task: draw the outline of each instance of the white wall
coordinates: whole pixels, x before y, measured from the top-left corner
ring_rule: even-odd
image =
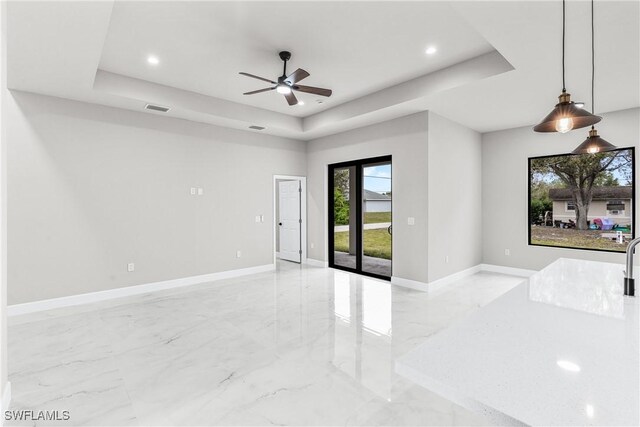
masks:
[[[7,384],[8,379],[7,368],[7,255],[7,154],[7,143],[6,130],[8,122],[6,118],[6,103],[8,93],[6,75],[6,31],[7,27],[6,14],[7,2],[3,1],[0,4],[0,402],[6,404],[5,398],[8,391]],[[0,409],[7,410],[4,406],[0,403]]]
[[[483,252],[483,262],[487,263],[527,269],[540,269],[560,257],[574,258],[612,262],[624,262],[624,254],[570,249],[528,246],[528,165],[527,158],[535,156],[569,153],[587,137],[588,129],[580,129],[564,134],[553,133],[547,134],[535,133],[530,127],[526,127],[484,134],[482,138]],[[640,142],[640,109],[636,108],[605,114],[597,126],[600,136],[618,147],[637,147]],[[511,256],[505,256],[505,249],[510,249]],[[639,185],[637,185],[635,198],[638,200]],[[640,184],[638,180],[638,166],[636,172],[636,183]]]
[[[392,155],[393,170],[392,174],[393,214],[393,276],[423,282],[427,282],[427,134],[428,116],[425,112],[310,141],[307,148],[308,184],[309,258],[326,261],[327,214],[327,165],[339,162],[388,155]],[[407,226],[407,217],[415,217],[415,226]]]
[[[429,111],[428,153],[428,280],[432,281],[480,264],[482,259],[482,192],[482,167],[481,134]]]
[[[139,113],[14,91],[7,101],[9,206],[8,217],[10,232],[8,238],[9,303],[13,304],[261,265],[271,264],[273,259],[273,174],[306,175],[306,145],[298,141]],[[204,196],[190,196],[190,187],[203,187]],[[126,268],[128,262],[135,262],[136,272],[129,273]],[[255,215],[265,215],[265,223],[255,223]],[[242,258],[236,258],[236,250],[242,250]]]

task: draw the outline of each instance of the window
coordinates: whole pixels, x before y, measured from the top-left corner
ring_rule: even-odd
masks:
[[[529,158],[529,245],[559,247],[574,249],[619,252],[625,252],[628,242],[633,239],[635,234],[634,212],[635,178],[634,148],[623,148],[596,154],[572,155],[568,154]],[[578,210],[574,197],[581,194],[587,203]],[[620,244],[615,240],[618,232],[622,233],[624,239]]]
[[[607,202],[606,210],[610,211],[615,211],[613,210],[621,211],[625,210],[625,205],[623,201],[615,200],[616,201],[611,201]]]

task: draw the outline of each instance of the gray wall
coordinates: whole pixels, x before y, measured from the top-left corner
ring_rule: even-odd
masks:
[[[0,400],[4,396],[8,379],[7,368],[7,237],[7,178],[7,160],[6,151],[7,145],[6,130],[7,126],[6,107],[8,95],[6,75],[6,33],[7,25],[6,12],[7,2],[2,1],[0,5]]]
[[[308,217],[309,221],[308,250],[309,258],[326,261],[325,241],[327,233],[326,215],[327,209],[327,165],[345,161],[387,155],[393,155],[392,189],[393,197],[393,276],[425,282],[427,281],[427,137],[428,114],[425,112],[310,141],[308,145]],[[407,223],[407,217],[415,217],[415,225],[410,227]]]
[[[624,262],[624,255],[620,254],[581,250],[528,246],[528,200],[528,157],[566,153],[571,151],[586,138],[589,129],[580,129],[564,134],[542,134],[533,132],[531,127],[526,127],[484,134],[482,139],[483,249],[483,259],[485,263],[528,269],[540,269],[560,257],[574,258],[612,262]],[[640,108],[605,114],[603,120],[596,126],[601,136],[618,147],[638,146],[640,139]],[[510,249],[511,256],[505,255],[505,249]],[[636,201],[638,197],[638,185],[636,191]],[[640,183],[636,173],[636,183]]]
[[[428,150],[428,280],[433,281],[479,264],[482,259],[482,225],[481,212],[482,200],[481,169],[482,165],[481,134],[429,111]]]
[[[13,304],[255,266],[271,264],[273,253],[272,228],[273,220],[273,174],[306,175],[305,143],[261,134],[239,131],[174,119],[17,92],[12,92],[5,112],[8,125],[8,217],[9,225],[8,246],[9,304]],[[190,187],[204,187],[204,196],[190,196]],[[136,271],[129,273],[126,268],[128,262],[135,262]],[[255,215],[265,215],[265,223],[255,223]],[[242,250],[242,258],[236,258],[236,250]]]

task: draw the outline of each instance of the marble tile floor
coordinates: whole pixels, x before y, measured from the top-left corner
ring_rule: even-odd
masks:
[[[12,317],[9,324],[9,372],[13,393],[11,410],[69,411],[69,421],[5,421],[5,425],[487,425],[487,420],[398,376],[394,370],[394,360],[444,328],[513,288],[522,278],[482,272],[459,281],[435,296],[390,285],[386,282],[334,270],[280,262],[277,271],[92,304]]]

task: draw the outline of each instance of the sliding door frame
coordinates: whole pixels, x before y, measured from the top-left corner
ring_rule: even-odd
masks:
[[[363,202],[362,198],[363,194],[363,166],[368,164],[377,163],[390,163],[392,166],[392,155],[383,156],[356,160],[337,163],[328,165],[328,255],[329,267],[375,278],[390,281],[391,277],[380,275],[362,270],[363,244]],[[335,242],[334,229],[335,225],[334,196],[334,174],[336,169],[345,169],[355,167],[355,174],[356,220],[356,269],[335,264]],[[350,187],[350,198],[352,190]],[[392,213],[393,211],[393,201],[392,203]],[[393,257],[391,261],[393,267]],[[392,241],[393,243],[393,236],[391,236]]]

